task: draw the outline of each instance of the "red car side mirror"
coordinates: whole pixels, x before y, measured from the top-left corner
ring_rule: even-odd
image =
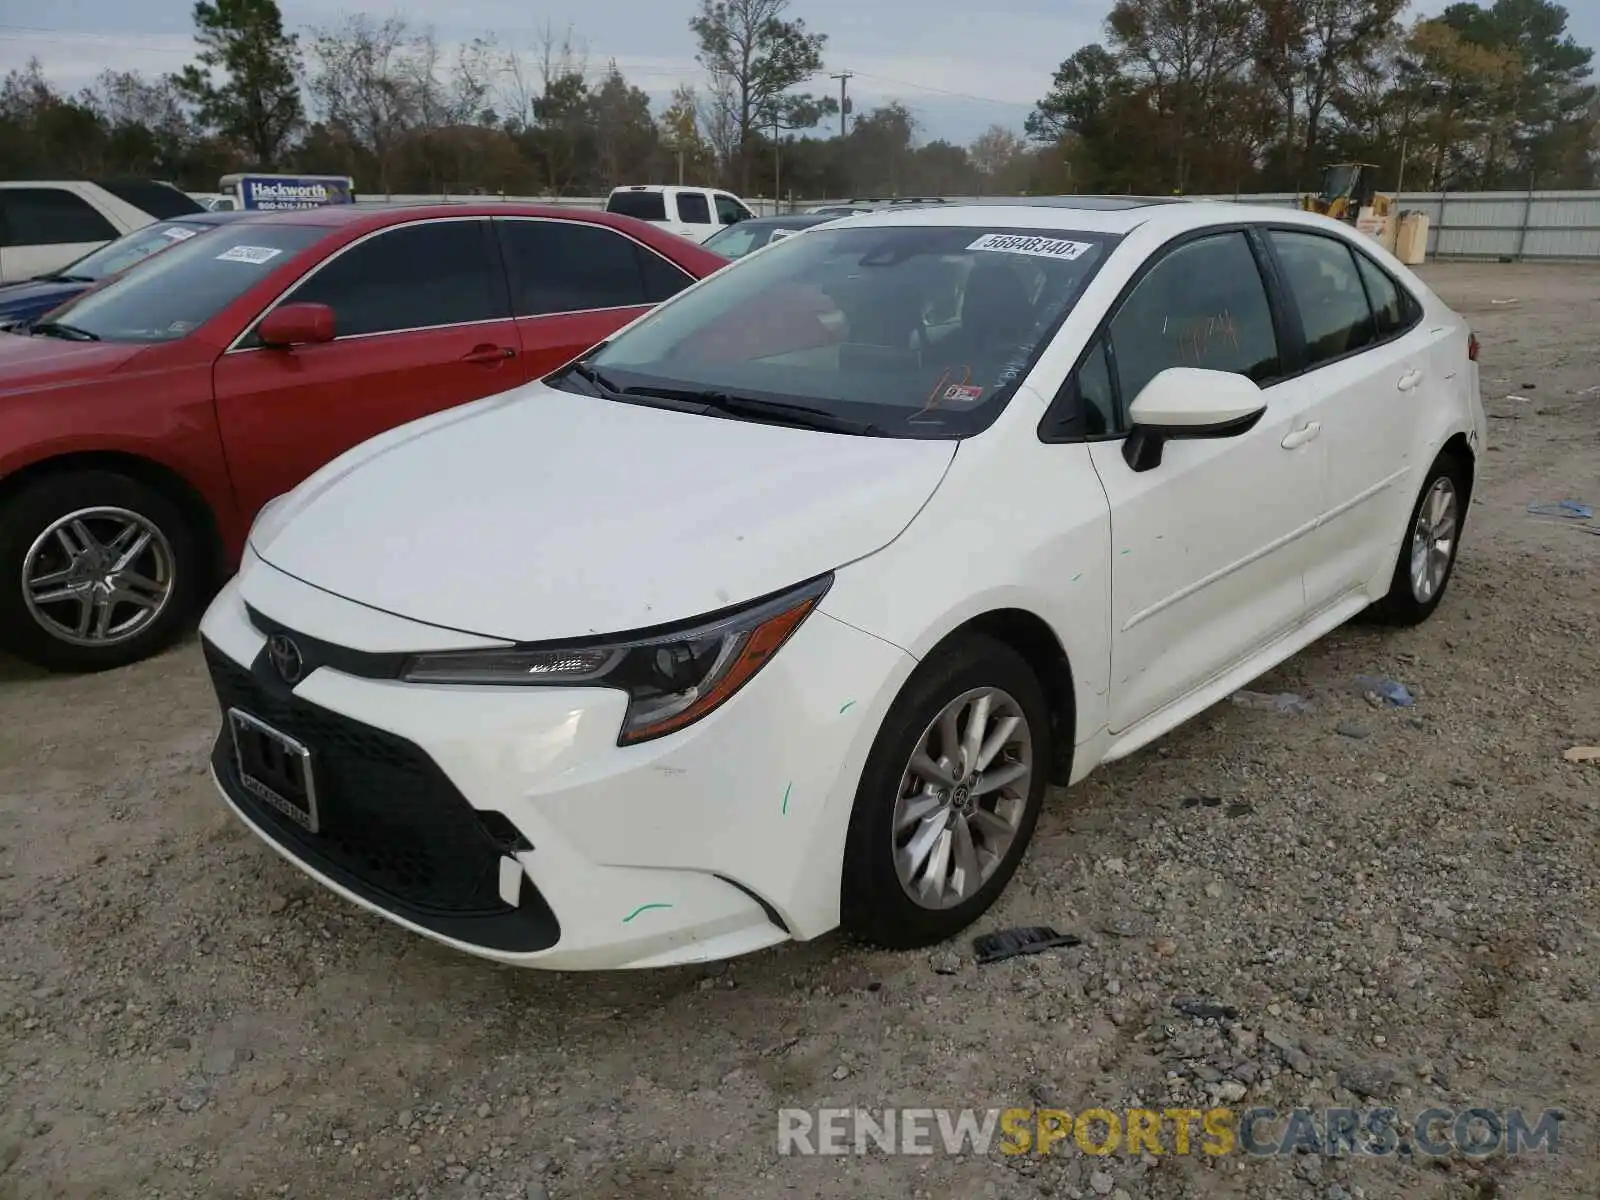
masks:
[[[314,303],[289,303],[275,309],[263,319],[258,327],[258,334],[263,345],[275,348],[286,348],[302,344],[328,343],[335,339],[336,331],[335,313],[330,306]]]

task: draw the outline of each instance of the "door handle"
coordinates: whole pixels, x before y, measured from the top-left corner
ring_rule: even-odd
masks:
[[[1319,435],[1321,427],[1320,422],[1311,422],[1306,425],[1289,433],[1281,442],[1282,447],[1286,449],[1295,449],[1308,443]]]
[[[1418,369],[1410,369],[1397,380],[1397,388],[1401,391],[1410,391],[1415,389],[1423,379],[1423,372]]]
[[[475,348],[463,356],[461,361],[470,363],[489,364],[494,364],[514,357],[516,352],[513,348],[491,345],[482,345]]]

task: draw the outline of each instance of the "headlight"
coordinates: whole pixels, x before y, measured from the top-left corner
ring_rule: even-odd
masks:
[[[695,722],[724,704],[770,660],[828,590],[833,578],[830,574],[768,599],[671,630],[636,639],[586,643],[566,642],[503,650],[438,652],[414,656],[402,667],[402,679],[420,684],[598,686],[625,690],[630,701],[617,744],[627,745],[663,736]]]

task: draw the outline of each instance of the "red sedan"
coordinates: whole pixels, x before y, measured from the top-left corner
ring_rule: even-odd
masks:
[[[342,207],[247,216],[173,248],[45,316],[26,336],[0,335],[0,646],[36,664],[67,671],[108,668],[148,656],[179,633],[205,592],[234,569],[257,509],[347,449],[395,426],[547,375],[663,300],[726,264],[725,259],[640,220],[597,212],[501,203],[371,209]]]

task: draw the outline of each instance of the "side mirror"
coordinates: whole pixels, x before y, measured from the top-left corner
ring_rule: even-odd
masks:
[[[722,213],[721,220],[722,225],[734,225],[743,219],[737,212],[731,211]]]
[[[326,343],[334,340],[336,333],[335,313],[330,306],[314,303],[289,303],[276,308],[261,321],[257,331],[263,345],[274,348],[288,348],[296,345]]]
[[[1138,394],[1129,409],[1130,431],[1123,444],[1123,456],[1133,470],[1142,472],[1160,466],[1164,442],[1175,439],[1201,439],[1233,437],[1245,433],[1259,421],[1267,406],[1261,388],[1246,376],[1237,373],[1177,366],[1159,372]]]

